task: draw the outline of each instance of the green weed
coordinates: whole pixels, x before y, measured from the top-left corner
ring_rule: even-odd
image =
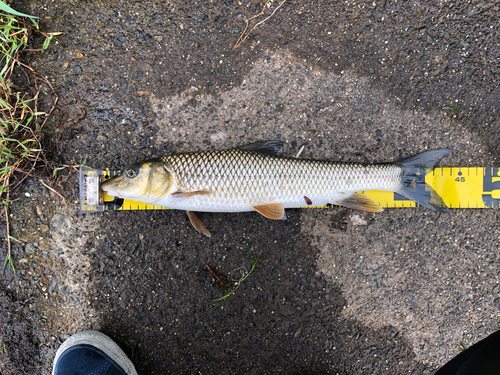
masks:
[[[34,22],[36,21],[34,21],[37,17],[30,15],[25,14],[17,11],[13,9],[2,1],[0,0],[0,11],[5,12],[12,15],[29,18]]]
[[[114,340],[119,344],[121,344],[127,348],[130,352],[130,356],[133,361],[135,358],[135,353],[137,345],[124,337],[120,336],[113,336]]]
[[[10,253],[7,253],[4,263],[2,272],[2,276],[4,276],[5,272],[6,265],[9,264],[11,267],[15,275],[16,272],[14,264]]]
[[[38,76],[32,69],[21,62],[19,58],[28,45],[30,29],[34,27],[25,23],[26,18],[30,19],[37,30],[36,17],[18,12],[0,0],[0,196],[6,220],[7,232],[7,253],[4,265],[4,271],[7,264],[15,271],[14,265],[11,255],[11,240],[9,228],[8,206],[10,199],[19,189],[22,183],[33,171],[36,166],[44,160],[42,150],[41,139],[42,135],[41,130],[49,114],[38,110],[38,93],[33,97],[18,91],[17,86],[10,79],[15,68],[19,66],[31,73],[35,80],[41,80],[51,87],[47,80]],[[51,38],[59,33],[42,34],[46,37],[43,47],[48,47]]]
[[[237,280],[233,280],[234,284],[230,289],[223,297],[216,299],[212,300],[215,301],[221,301],[226,299],[227,298],[236,291],[244,280],[248,278],[255,268],[259,258],[257,258],[257,259],[253,261],[251,267],[250,271],[248,271],[244,268],[240,269],[241,278]]]
[[[57,173],[57,171],[64,170],[65,168],[65,166],[58,167],[54,166],[53,171],[53,178],[55,178]]]
[[[441,109],[446,110],[451,110],[460,111],[460,108],[453,106],[446,106]]]

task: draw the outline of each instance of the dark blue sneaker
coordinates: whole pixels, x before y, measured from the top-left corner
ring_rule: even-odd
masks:
[[[137,375],[137,371],[132,363],[126,355],[112,339],[105,335],[96,331],[89,330],[76,333],[64,342],[58,350],[54,362],[52,375]]]

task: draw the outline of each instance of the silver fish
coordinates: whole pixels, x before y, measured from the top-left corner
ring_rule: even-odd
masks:
[[[396,163],[369,164],[349,163],[279,157],[279,150],[284,142],[270,141],[257,143],[228,150],[176,154],[131,165],[119,174],[104,182],[102,187],[109,195],[186,211],[193,226],[201,233],[210,236],[209,232],[194,212],[235,212],[256,211],[269,219],[285,219],[285,208],[331,204],[378,213],[382,208],[360,191],[377,190],[394,191],[432,210],[448,211],[441,197],[424,181],[422,169],[433,168],[451,150],[441,149],[427,151]],[[425,185],[424,189],[416,187]]]

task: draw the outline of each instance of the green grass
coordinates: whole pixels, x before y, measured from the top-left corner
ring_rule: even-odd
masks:
[[[453,106],[446,106],[441,108],[444,110],[451,110],[460,111],[460,108]]]
[[[18,86],[10,79],[16,66],[27,69],[29,73],[35,74],[33,70],[19,61],[20,55],[28,45],[31,27],[37,28],[36,17],[24,14],[16,11],[0,0],[0,208],[6,219],[8,247],[4,267],[9,264],[15,274],[14,264],[11,255],[11,241],[8,211],[11,198],[19,189],[22,183],[33,171],[35,167],[43,158],[41,140],[41,125],[49,114],[37,110],[38,104],[38,92],[32,99],[25,93],[16,91]],[[45,34],[41,33],[45,36],[44,48],[48,47],[49,40],[58,33]],[[26,17],[30,20],[26,26]]]
[[[134,360],[136,352],[137,344],[136,344],[122,336],[113,336],[114,340],[119,344],[122,344],[129,352],[131,360]]]
[[[241,274],[241,278],[237,280],[233,280],[234,284],[230,289],[223,297],[216,299],[212,300],[215,301],[222,301],[224,300],[234,293],[239,287],[244,280],[248,278],[255,268],[259,259],[258,257],[257,259],[253,261],[251,267],[250,271],[247,271],[246,268],[240,269]]]

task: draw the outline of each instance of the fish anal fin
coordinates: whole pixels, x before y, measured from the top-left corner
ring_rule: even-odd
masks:
[[[199,190],[201,191],[187,192],[182,192],[180,191],[172,193],[172,197],[174,198],[183,199],[189,198],[195,196],[211,195],[211,191],[205,190]]]
[[[253,207],[254,209],[261,214],[267,218],[274,220],[277,220],[286,219],[285,211],[283,203],[272,203],[264,205],[254,206]]]
[[[372,212],[379,212],[383,211],[383,208],[373,201],[371,198],[364,194],[358,192],[343,199],[335,202],[335,204],[349,208]]]
[[[198,217],[196,213],[193,211],[187,211],[187,214],[190,221],[194,228],[200,233],[208,237],[212,237],[210,233],[205,226]]]

